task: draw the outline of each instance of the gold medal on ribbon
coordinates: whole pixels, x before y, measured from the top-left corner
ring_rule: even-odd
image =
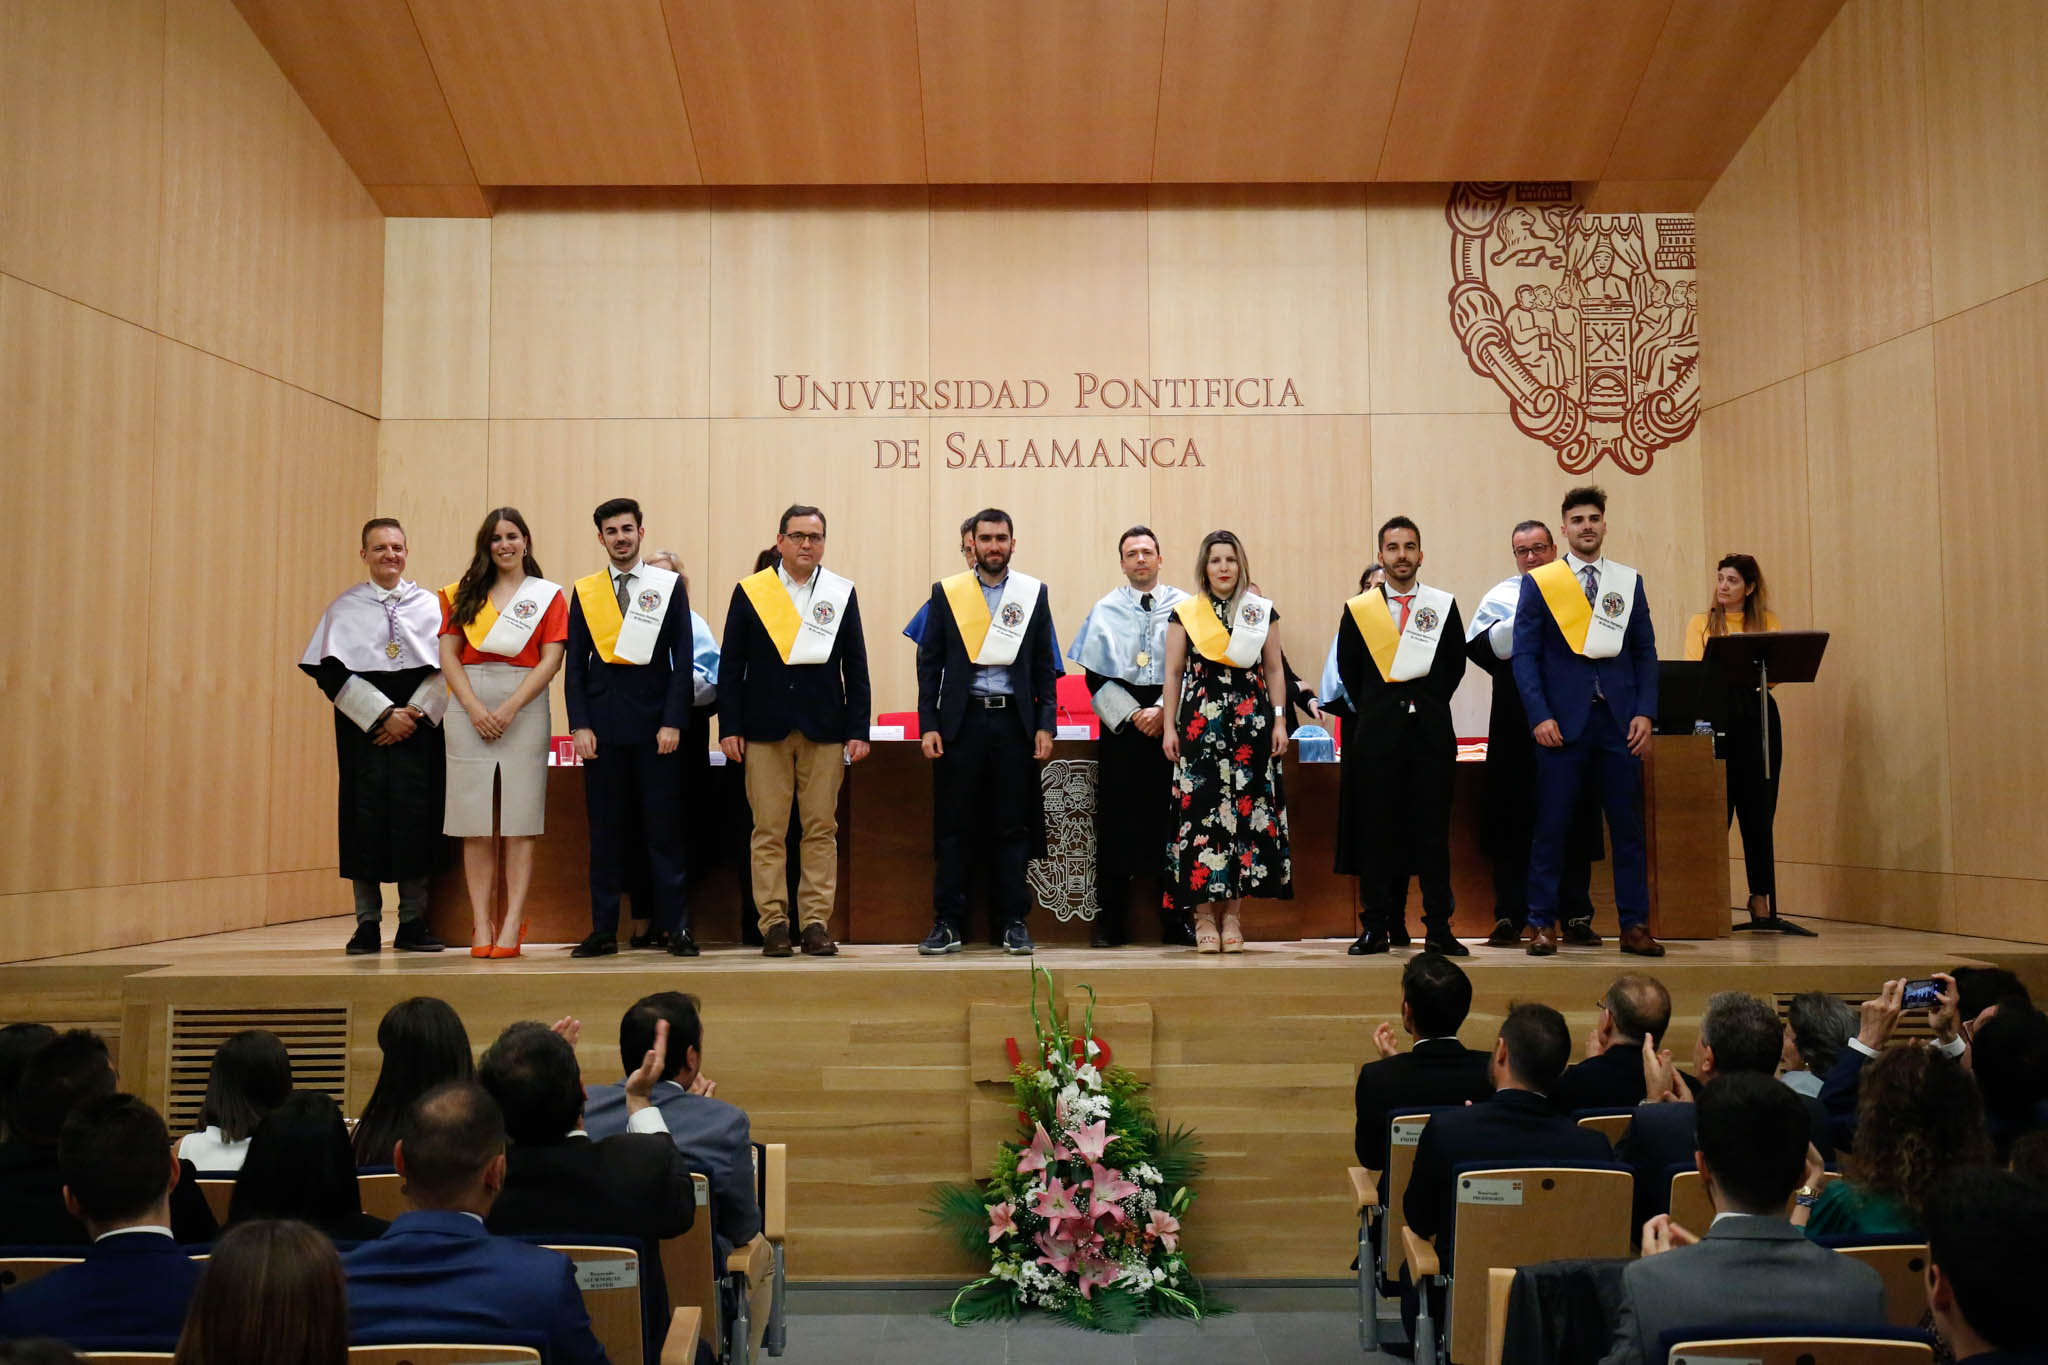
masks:
[[[1148,667],[1150,660],[1148,651],[1141,650],[1136,654],[1135,661],[1135,665],[1140,668]]]
[[[385,652],[388,658],[396,660],[399,657],[401,648],[399,644],[396,640],[391,640],[385,647]]]

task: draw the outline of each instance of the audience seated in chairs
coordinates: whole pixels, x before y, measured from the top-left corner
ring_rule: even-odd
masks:
[[[537,1333],[545,1338],[550,1365],[602,1365],[607,1360],[591,1329],[570,1261],[559,1253],[489,1233],[484,1223],[504,1183],[506,1138],[503,1118],[494,1099],[474,1082],[448,1082],[427,1092],[409,1110],[393,1152],[412,1209],[395,1220],[384,1236],[356,1247],[344,1256],[352,1340],[467,1341],[502,1339],[508,1334]]]
[[[444,1082],[472,1080],[474,1071],[470,1040],[458,1015],[445,1001],[431,997],[414,997],[393,1005],[380,1020],[377,1038],[382,1060],[379,1076],[354,1132],[355,1160],[359,1167],[389,1166],[392,1162],[392,1149],[405,1116],[420,1096]]]
[[[1600,1001],[1600,1015],[1587,1041],[1586,1059],[1568,1068],[1553,1087],[1550,1096],[1559,1110],[1567,1114],[1579,1109],[1624,1107],[1639,1104],[1646,1097],[1642,1059],[1646,1038],[1651,1049],[1659,1047],[1670,1022],[1671,1002],[1666,985],[1652,976],[1632,973],[1617,977]]]
[[[175,1242],[170,1231],[170,1192],[181,1176],[181,1162],[171,1153],[168,1129],[154,1109],[132,1095],[106,1094],[82,1100],[64,1122],[57,1152],[64,1205],[83,1225],[91,1242],[79,1264],[59,1268],[0,1297],[0,1337],[53,1337],[75,1342],[102,1340],[159,1343],[164,1350],[176,1339],[201,1270]]]
[[[258,1124],[234,1188],[227,1220],[230,1228],[253,1220],[290,1219],[309,1224],[336,1241],[363,1241],[381,1236],[389,1224],[363,1212],[358,1175],[345,1122],[335,1101],[318,1091],[294,1091]]]
[[[1964,1167],[1938,1178],[1927,1201],[1926,1229],[1929,1243],[1928,1302],[1938,1335],[1961,1365],[2037,1365],[2048,1360],[2048,1315],[2042,1312],[2038,1296],[2048,1277],[2048,1192],[2011,1174],[1993,1169]]]
[[[1811,1236],[1847,1234],[1921,1234],[1935,1177],[1956,1166],[1989,1163],[1993,1154],[1977,1089],[1961,1064],[1931,1047],[1910,1046],[1892,1049],[1862,1070],[1855,1141],[1844,1163],[1844,1178],[1828,1184],[1811,1207],[1794,1210],[1793,1219]]]
[[[1452,959],[1432,951],[1413,956],[1402,969],[1401,1029],[1416,1041],[1408,1053],[1401,1054],[1392,1025],[1383,1021],[1372,1035],[1380,1059],[1362,1066],[1355,1087],[1355,1152],[1361,1165],[1374,1172],[1387,1170],[1390,1119],[1397,1114],[1479,1100],[1492,1093],[1488,1053],[1465,1047],[1457,1037],[1471,1004],[1472,986],[1465,972]]]
[[[670,1313],[657,1242],[689,1231],[696,1213],[691,1177],[649,1097],[665,1064],[667,1027],[657,1026],[656,1043],[625,1083],[628,1131],[593,1142],[583,1129],[584,1089],[572,1043],[576,1021],[564,1020],[555,1030],[536,1022],[514,1023],[484,1052],[477,1078],[500,1106],[510,1142],[503,1187],[486,1221],[491,1232],[512,1235],[615,1235],[637,1239],[642,1246],[641,1281],[647,1360],[658,1358]]]
[[[290,1056],[280,1038],[265,1029],[239,1031],[221,1044],[212,1060],[199,1118],[201,1128],[180,1140],[179,1154],[203,1174],[239,1171],[243,1163],[250,1138],[260,1120],[292,1092],[293,1080]]]
[[[1802,1095],[1819,1096],[1824,1079],[1857,1029],[1857,1011],[1846,1002],[1825,992],[1814,991],[1797,994],[1790,1003],[1781,1052],[1781,1081]]]
[[[1863,1067],[1883,1053],[1902,1015],[1906,978],[1885,981],[1877,996],[1860,1004],[1857,1031],[1824,1077],[1819,1097],[1828,1117],[1833,1144],[1844,1149],[1851,1145],[1857,1120],[1860,1080]],[[2010,999],[2026,1002],[2025,990],[2010,973],[1997,969],[1958,969],[1956,974],[1932,973],[1942,989],[1937,1005],[1928,1013],[1928,1025],[1934,1036],[1934,1048],[1959,1062],[1968,1054],[1973,1029],[1995,1015],[1998,1003]],[[2009,981],[2013,993],[1986,999],[1988,992],[2003,991]],[[1968,985],[1972,994],[1966,1001],[1964,985]]]
[[[30,1055],[56,1036],[55,1030],[42,1023],[18,1022],[0,1026],[0,1141],[4,1141],[10,1132],[11,1122],[9,1111],[14,1093]]]
[[[339,1259],[327,1235],[301,1222],[261,1218],[231,1227],[214,1247],[200,1280],[176,1348],[174,1365],[345,1365],[348,1349],[348,1313],[345,1284]]]
[[[75,1029],[49,1039],[26,1059],[10,1105],[10,1136],[0,1147],[0,1245],[83,1245],[92,1240],[83,1224],[66,1208],[59,1158],[59,1135],[72,1111],[86,1101],[114,1094],[118,1083],[104,1041],[91,1031]],[[218,1227],[187,1161],[171,1194],[169,1225],[179,1243],[210,1242]]]
[[[696,998],[675,991],[643,997],[624,1014],[619,1028],[622,1069],[631,1074],[655,1047],[658,1026],[667,1023],[665,1058],[650,1097],[687,1169],[705,1174],[711,1183],[713,1224],[720,1260],[761,1234],[763,1222],[757,1196],[749,1123],[745,1111],[715,1097],[715,1084],[702,1074],[702,1027]],[[601,1140],[628,1131],[627,1081],[588,1088],[583,1116],[590,1137]]]
[[[1685,1230],[1659,1214],[1642,1229],[1642,1258],[1624,1269],[1621,1309],[1613,1344],[1603,1365],[1656,1365],[1660,1333],[1692,1326],[1785,1322],[1880,1325],[1886,1321],[1883,1282],[1874,1269],[1809,1242],[1784,1216],[1784,1206],[1808,1173],[1811,1117],[1797,1095],[1764,1073],[1738,1070],[1707,1082],[1696,1106],[1697,1149],[1695,1161],[1717,1212],[1709,1228]]]
[[[1674,1165],[1692,1165],[1697,1146],[1692,1088],[1670,1063],[1668,1050],[1651,1055],[1645,1046],[1646,1100],[1615,1147],[1615,1157],[1634,1169],[1635,1228],[1666,1209],[1669,1196],[1668,1170]],[[1775,1077],[1782,1048],[1783,1029],[1772,1002],[1743,992],[1717,992],[1707,1000],[1694,1050],[1695,1071],[1702,1085],[1737,1072]],[[1816,1132],[1826,1128],[1825,1115],[1816,1099],[1798,1095]],[[1819,1136],[1815,1140],[1824,1162],[1832,1157],[1832,1146]]]
[[[1981,1014],[1970,1034],[1970,1065],[1985,1106],[1987,1126],[1999,1161],[2007,1160],[2017,1140],[2048,1127],[2048,1016],[2017,997]]]

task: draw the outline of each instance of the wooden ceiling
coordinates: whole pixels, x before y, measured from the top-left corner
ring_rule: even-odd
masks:
[[[235,0],[241,11],[376,200],[392,215],[485,215],[495,187],[535,185],[1193,183],[1543,179],[1606,183],[1690,201],[1717,177],[1839,8],[1843,0]]]

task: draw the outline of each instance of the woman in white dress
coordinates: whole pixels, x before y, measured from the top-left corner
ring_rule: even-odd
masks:
[[[199,1114],[201,1129],[181,1139],[177,1155],[191,1162],[200,1173],[235,1172],[242,1168],[251,1138],[262,1119],[286,1099],[293,1089],[293,1071],[288,1051],[277,1035],[265,1030],[245,1030],[228,1037],[217,1050],[210,1065],[207,1088]]]

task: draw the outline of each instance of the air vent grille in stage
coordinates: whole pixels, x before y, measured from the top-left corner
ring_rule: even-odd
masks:
[[[262,1008],[213,1009],[172,1007],[169,1015],[166,1120],[174,1136],[197,1129],[211,1062],[220,1044],[233,1035],[247,1029],[265,1029],[277,1035],[291,1056],[294,1088],[325,1093],[346,1110],[350,1008],[347,1004]]]

